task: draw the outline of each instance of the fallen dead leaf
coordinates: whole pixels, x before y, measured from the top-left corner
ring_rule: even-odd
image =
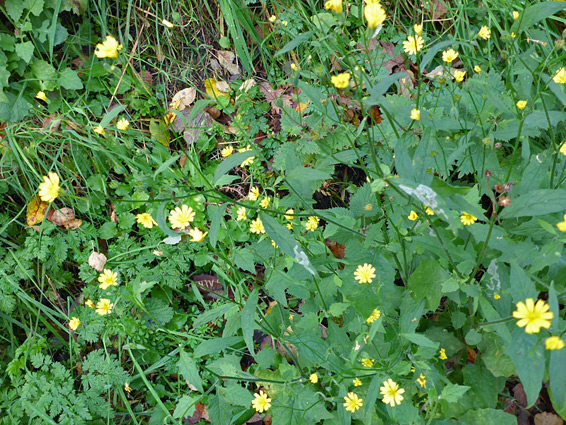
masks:
[[[204,274],[200,274],[192,277],[191,279],[196,283],[199,290],[202,293],[205,300],[215,300],[220,299],[220,296],[225,296],[224,286],[220,283],[218,277],[214,275]],[[231,299],[235,298],[233,293],[228,287],[228,297]]]
[[[384,120],[382,117],[381,112],[378,106],[377,105],[373,105],[371,108],[371,117],[374,123],[376,124],[380,124]]]
[[[437,76],[441,76],[444,75],[443,69],[443,65],[439,65],[430,72],[423,75],[426,77],[430,79],[432,79]]]
[[[107,261],[107,257],[104,254],[93,251],[89,257],[88,262],[89,266],[90,266],[94,269],[99,272],[102,272]]]
[[[35,195],[33,199],[28,203],[27,207],[27,211],[26,222],[29,227],[42,222],[45,216],[48,206],[49,205],[41,201],[39,195]]]
[[[229,51],[216,51],[218,59],[219,64],[231,74],[233,75],[237,75],[241,74],[241,70],[238,64],[237,65],[237,60],[236,56],[233,52]]]
[[[553,413],[547,412],[541,412],[543,413],[539,413],[534,416],[534,424],[537,425],[563,425],[564,421],[560,417]]]
[[[266,101],[270,103],[272,110],[272,112],[277,114],[281,112],[281,108],[276,105],[276,100],[280,98],[284,92],[284,89],[278,88],[280,89],[273,89],[271,85],[267,82],[260,83],[260,91],[265,97]]]
[[[189,108],[182,111],[180,116],[177,116],[172,123],[172,127],[178,132],[182,132],[187,145],[191,145],[196,142],[200,134],[211,129],[212,125],[212,119],[208,113],[202,111],[195,115],[189,122],[189,118],[191,114],[192,108]]]
[[[46,218],[55,225],[64,227],[66,229],[72,228],[74,229],[78,228],[82,224],[82,220],[75,218],[74,211],[70,208],[66,207],[59,210],[52,210],[48,213]]]
[[[189,417],[183,419],[183,423],[193,425],[197,423],[201,420],[203,420],[206,422],[210,422],[209,418],[209,414],[207,410],[208,405],[205,405],[200,402],[195,403],[195,411],[193,415]]]
[[[522,384],[518,383],[520,384],[515,385],[512,390],[513,395],[519,404],[521,406],[526,408],[527,406],[527,397],[522,385]]]
[[[230,84],[224,81],[220,81],[216,83],[216,88],[221,92],[226,94],[230,92]]]
[[[245,80],[244,83],[240,86],[239,90],[242,91],[244,91],[246,93],[253,87],[257,84],[256,83],[254,79],[252,78]]]
[[[229,96],[218,87],[218,82],[215,78],[210,78],[204,81],[204,83],[206,93],[210,98],[215,100],[222,96],[228,97],[229,99]],[[221,87],[223,87],[222,84]]]
[[[439,20],[443,15],[447,13],[447,7],[443,1],[441,0],[434,0],[429,4],[431,5],[430,12],[432,12],[432,21]]]
[[[192,87],[188,87],[190,88],[185,88],[175,94],[172,99],[170,103],[170,108],[175,110],[182,111],[193,103],[196,97],[196,88]]]
[[[336,259],[343,259],[345,256],[345,245],[338,243],[329,239],[326,239],[325,242],[326,245],[330,250]]]

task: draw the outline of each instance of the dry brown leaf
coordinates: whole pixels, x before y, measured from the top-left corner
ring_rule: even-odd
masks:
[[[193,103],[196,97],[196,88],[192,87],[188,88],[185,88],[175,94],[172,99],[170,105],[170,109],[175,109],[179,111],[182,111]]]
[[[441,76],[444,75],[443,66],[441,65],[439,65],[430,72],[423,75],[426,77],[430,79],[432,79],[437,76]]]
[[[239,90],[242,91],[244,91],[246,93],[253,87],[257,84],[256,83],[254,79],[252,78],[245,80],[244,83],[240,86]]]
[[[329,239],[326,239],[325,242],[326,245],[330,250],[336,259],[343,259],[345,256],[345,245],[338,243]]]
[[[213,78],[210,78],[204,81],[205,90],[209,98],[215,100],[222,96],[229,97],[227,94],[218,87],[218,80],[217,80]],[[221,84],[220,87],[224,87]]]
[[[42,222],[49,204],[47,204],[41,201],[39,195],[35,195],[33,199],[28,203],[27,207],[27,211],[26,222],[29,227]]]
[[[89,257],[88,262],[89,266],[90,266],[94,269],[99,272],[102,272],[107,261],[107,257],[104,254],[96,252],[93,251]]]
[[[527,397],[522,385],[522,384],[518,383],[520,384],[515,385],[512,390],[513,395],[519,404],[521,406],[526,408],[527,406]]]
[[[69,220],[67,224],[66,222],[63,226],[66,228],[64,229],[68,229],[70,228],[75,229],[79,228],[82,224],[82,220],[80,219],[75,219]]]
[[[440,19],[443,15],[447,13],[447,7],[444,2],[443,0],[434,0],[429,4],[431,5],[430,12],[432,12],[432,21],[434,21]]]
[[[564,421],[560,417],[553,413],[547,412],[541,412],[543,413],[539,413],[534,416],[534,424],[537,425],[563,425]]]
[[[233,75],[237,75],[241,74],[241,70],[238,64],[237,65],[237,60],[236,56],[233,52],[229,51],[217,51],[218,60],[219,64],[231,74]]]
[[[400,94],[403,96],[409,98],[412,91],[414,89],[414,85],[413,80],[411,75],[406,76],[400,79],[399,78]],[[406,71],[410,74],[411,74],[410,71]]]
[[[231,89],[229,83],[228,83],[224,81],[220,81],[216,83],[216,89],[223,93],[229,93]]]
[[[267,82],[260,83],[260,91],[264,96],[267,102],[269,102],[272,108],[273,113],[280,113],[281,109],[276,105],[275,101],[283,95],[284,89],[273,89],[271,85]]]
[[[71,220],[75,218],[74,211],[70,208],[66,207],[59,210],[53,210],[53,212],[48,215],[47,219],[54,224],[58,226],[62,226],[67,223]]]
[[[177,131],[182,132],[187,145],[191,145],[196,142],[200,134],[211,129],[212,125],[212,119],[209,114],[201,111],[192,118],[190,122],[188,120],[191,114],[192,108],[188,108],[182,111],[181,110],[181,115],[176,117],[171,126]]]
[[[209,418],[209,414],[207,410],[208,405],[205,405],[198,401],[195,405],[195,410],[194,414],[190,417],[183,419],[183,423],[193,425],[197,423],[202,420],[206,422],[210,422]]]

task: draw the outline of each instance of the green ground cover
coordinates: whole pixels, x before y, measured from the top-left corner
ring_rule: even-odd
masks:
[[[419,424],[561,424],[566,417],[566,282],[566,106],[565,1],[428,1],[419,5],[409,2],[281,0],[149,1],[1,0],[0,33],[0,424]]]

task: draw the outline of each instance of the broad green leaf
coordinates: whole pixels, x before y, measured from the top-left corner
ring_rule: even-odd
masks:
[[[458,402],[461,398],[470,388],[469,386],[460,385],[454,384],[447,384],[443,389],[440,398],[445,400],[450,403],[454,403]]]
[[[537,23],[549,17],[566,8],[566,4],[562,2],[553,1],[549,2],[544,2],[527,7],[521,14],[518,20],[515,22],[510,31],[517,33],[525,30]]]
[[[402,333],[401,336],[413,343],[419,346],[423,347],[427,347],[436,349],[439,348],[439,343],[431,340],[425,336],[421,334],[411,333]]]
[[[284,54],[294,49],[304,42],[308,40],[313,35],[313,31],[309,31],[307,32],[301,33],[301,34],[294,38],[281,49],[274,54],[274,57]]]
[[[257,308],[258,301],[259,295],[259,291],[256,287],[250,295],[246,301],[243,309],[241,313],[241,321],[243,337],[249,351],[253,356],[255,352],[254,349],[253,335],[256,328]]]
[[[207,311],[200,313],[199,315],[193,323],[192,328],[198,328],[207,323],[215,320],[219,317],[227,313],[231,310],[238,308],[234,305],[228,303]]]
[[[176,419],[182,419],[189,416],[192,416],[195,410],[195,406],[196,402],[200,399],[200,396],[195,396],[183,395],[177,403],[176,407],[172,416]]]
[[[517,418],[516,416],[497,409],[488,408],[486,409],[473,409],[467,412],[461,417],[461,422],[469,424],[494,425],[517,425]]]
[[[213,353],[217,354],[222,351],[226,350],[228,348],[241,342],[242,338],[238,336],[233,336],[225,338],[215,338],[201,342],[196,348],[194,352],[194,357],[196,358],[205,356]]]
[[[18,56],[28,64],[33,56],[33,55],[35,47],[31,41],[29,41],[25,42],[19,43],[15,45],[15,50]]]
[[[58,82],[62,87],[68,90],[80,90],[83,88],[83,84],[81,80],[78,75],[78,73],[70,68],[67,68],[61,72]]]
[[[426,306],[429,310],[435,310],[439,306],[442,295],[442,284],[449,276],[447,271],[443,269],[437,261],[433,260],[427,260],[421,262],[409,278],[407,286],[411,292],[411,296],[417,300],[425,299],[427,301]]]
[[[528,217],[548,214],[566,211],[566,190],[562,189],[538,189],[513,200],[512,204],[504,209],[500,214],[500,218],[507,218]]]
[[[511,341],[506,352],[511,358],[516,367],[518,375],[520,379],[527,397],[528,403],[527,407],[531,407],[536,401],[542,387],[542,383],[544,376],[545,367],[544,344],[538,344],[538,335],[530,335],[525,332],[523,328],[517,327],[513,332]]]
[[[191,358],[187,352],[183,350],[180,350],[177,366],[184,379],[191,385],[195,387],[199,392],[203,392],[202,381],[198,372],[198,368],[196,363],[193,358]]]
[[[207,209],[208,211],[209,217],[211,217],[211,223],[209,233],[209,240],[213,248],[215,248],[217,243],[219,230],[222,223],[225,210],[225,206],[219,206],[209,205]]]
[[[239,165],[249,158],[257,155],[257,153],[254,149],[249,151],[241,152],[232,155],[222,161],[218,166],[214,174],[213,180],[213,184],[216,185],[221,177],[235,167]]]
[[[409,74],[403,72],[399,72],[388,76],[380,80],[380,82],[371,88],[369,91],[370,96],[366,99],[364,101],[365,106],[370,106],[375,105],[379,103],[383,95],[388,91],[390,87],[394,84],[400,79],[409,75]]]
[[[255,273],[255,266],[254,257],[253,253],[249,247],[244,247],[233,250],[233,261],[235,266],[251,273]]]
[[[121,105],[112,109],[106,113],[100,122],[100,126],[104,128],[108,127],[108,126],[112,120],[118,116],[126,107],[126,105]]]
[[[38,16],[43,12],[44,8],[44,1],[46,0],[25,0],[25,6],[29,11],[31,13],[36,16]]]
[[[171,134],[166,123],[162,120],[151,119],[149,128],[150,133],[158,142],[167,147],[169,144],[171,138]]]
[[[298,244],[291,234],[289,230],[278,222],[268,214],[262,211],[260,214],[260,218],[263,224],[267,234],[277,245],[281,251],[290,257],[294,259],[296,255],[295,251]]]
[[[5,2],[5,6],[6,12],[10,17],[11,19],[15,21],[19,21],[22,15],[24,8],[24,2],[21,0],[6,0]]]
[[[552,350],[550,354],[549,374],[550,380],[549,391],[553,406],[556,412],[564,419],[566,419],[566,349]]]
[[[514,304],[520,301],[524,301],[528,298],[536,299],[538,292],[536,289],[535,285],[523,269],[517,265],[515,261],[511,261],[511,269],[510,278],[512,299]]]

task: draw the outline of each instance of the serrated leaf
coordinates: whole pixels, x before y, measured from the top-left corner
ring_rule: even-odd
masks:
[[[79,90],[83,89],[83,84],[78,75],[78,73],[70,68],[67,68],[61,72],[58,82],[60,86],[68,90]]]
[[[28,42],[19,43],[15,45],[15,50],[17,55],[23,60],[27,63],[29,63],[33,56],[34,51],[35,49],[34,44],[30,41],[26,41]]]
[[[43,12],[44,8],[44,1],[46,0],[25,0],[25,6],[29,11],[31,13],[36,16],[38,16]]]
[[[249,151],[241,152],[230,156],[221,162],[214,173],[213,182],[214,185],[217,185],[220,178],[222,176],[235,167],[240,164],[245,160],[258,154],[254,149]]]
[[[194,352],[194,357],[202,357],[214,353],[218,354],[219,352],[223,351],[232,346],[241,342],[242,338],[239,336],[230,336],[232,337],[220,338],[215,338],[201,342],[196,348]]]
[[[5,3],[5,8],[8,15],[15,21],[19,21],[22,15],[24,8],[24,3],[20,0],[6,0]]]
[[[179,360],[177,366],[180,372],[183,376],[186,381],[200,392],[204,392],[203,391],[202,381],[198,372],[198,368],[196,362],[189,355],[186,351],[180,349]]]
[[[453,384],[449,384],[443,388],[440,398],[445,400],[450,403],[455,403],[471,388],[468,386]]]
[[[200,396],[193,396],[184,395],[177,403],[176,407],[172,416],[176,419],[184,419],[185,417],[192,416],[196,408],[195,407],[196,402],[200,399]]]
[[[519,19],[514,24],[510,30],[517,33],[525,30],[537,23],[549,17],[566,8],[566,3],[556,2],[544,2],[527,7],[521,14]]]
[[[249,351],[253,356],[255,352],[254,349],[253,335],[256,328],[257,306],[259,296],[259,292],[257,287],[250,295],[246,301],[243,309],[241,313],[241,322],[243,337]]]
[[[560,189],[538,189],[530,192],[518,198],[513,200],[512,204],[504,209],[500,214],[500,218],[508,218],[527,217],[550,214],[566,210],[566,190]]]

